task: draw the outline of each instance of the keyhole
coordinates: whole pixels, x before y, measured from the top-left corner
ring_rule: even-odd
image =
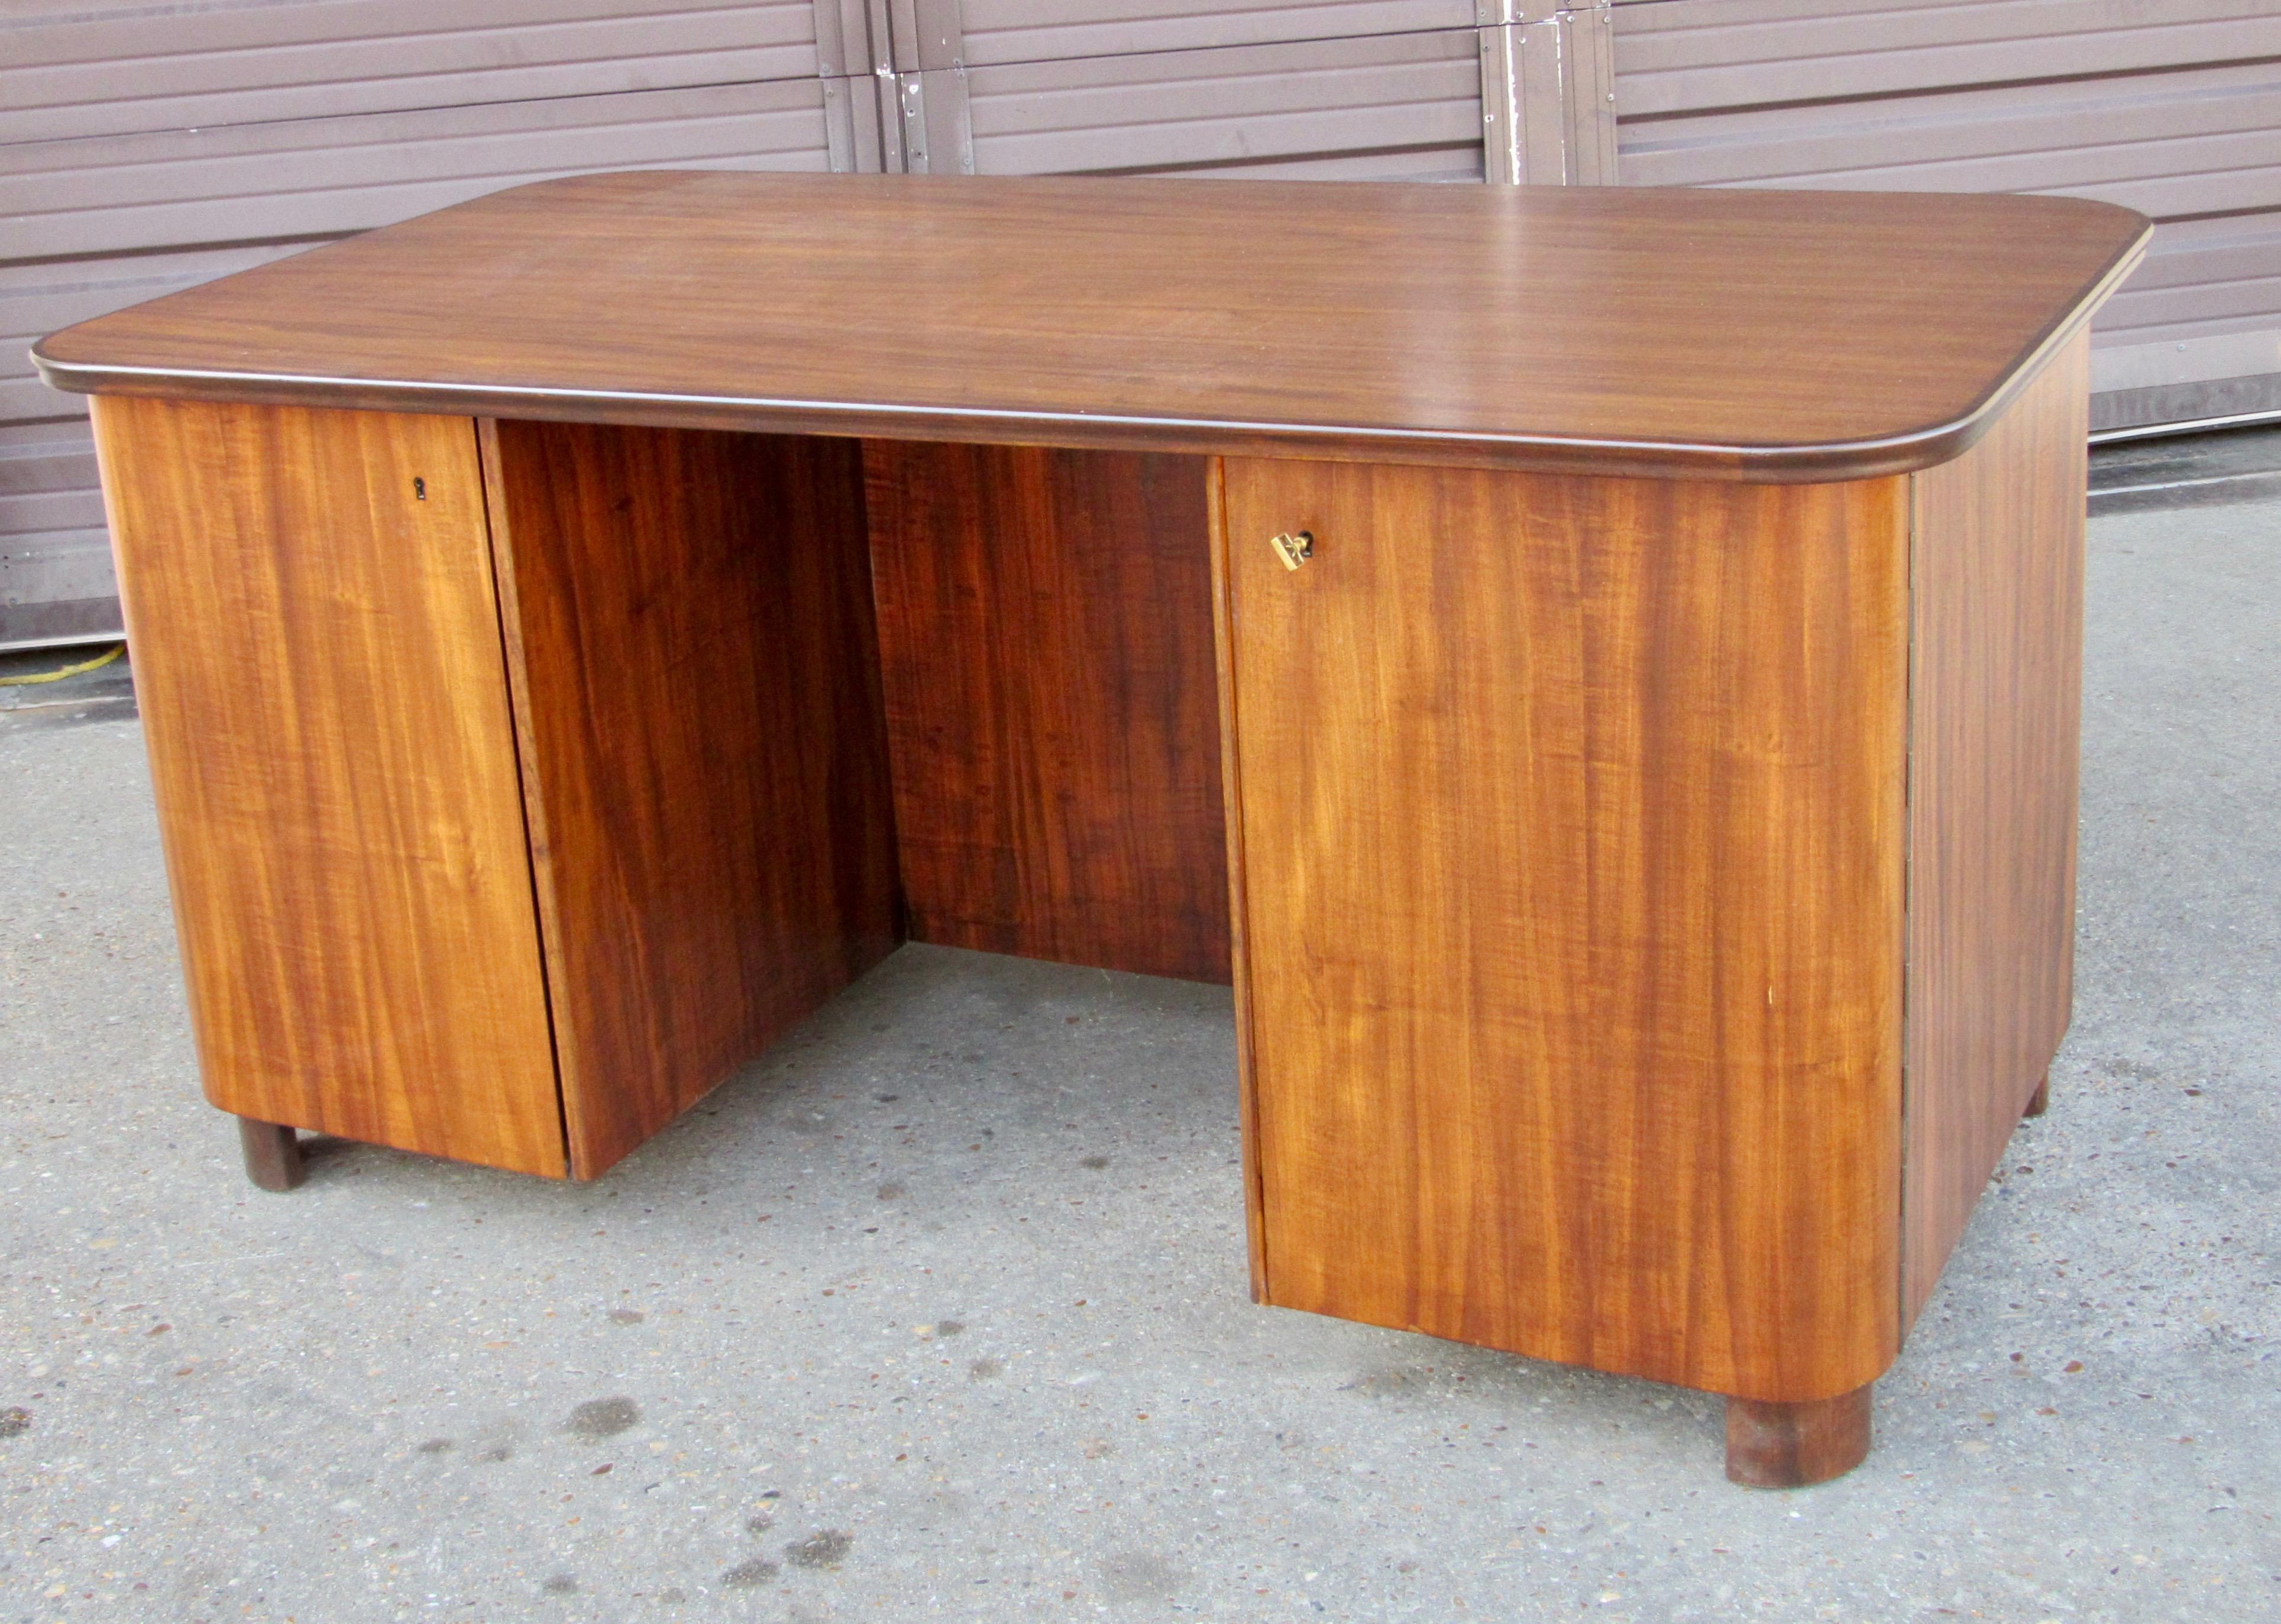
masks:
[[[424,477],[415,476],[413,482],[415,499],[424,501],[427,498],[427,491]]]

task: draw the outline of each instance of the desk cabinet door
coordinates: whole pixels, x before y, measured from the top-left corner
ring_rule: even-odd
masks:
[[[1875,1379],[1896,1349],[1906,505],[1903,481],[1779,488],[1229,459],[1223,468],[1225,627],[1259,1269],[1269,1302],[1746,1396],[1789,1401],[1838,1395]],[[1289,568],[1269,537],[1307,530],[1313,554]]]
[[[465,418],[100,398],[95,404],[98,445],[202,1069],[212,1102],[244,1117],[503,1167],[561,1176],[564,1149],[474,423]]]

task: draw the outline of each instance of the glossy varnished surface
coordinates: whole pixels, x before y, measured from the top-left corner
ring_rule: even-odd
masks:
[[[1225,501],[1241,979],[1267,1301],[1767,1401],[1829,1398],[1875,1380],[1898,1349],[1906,481],[1759,487],[1229,460]],[[1266,538],[1303,527],[1316,537],[1312,561],[1287,572]]]
[[[49,337],[37,352],[50,381],[71,389],[785,430],[1779,479],[1852,477],[1932,465],[1967,445],[2032,359],[2130,268],[2147,228],[2133,213],[2084,200],[2018,197],[1077,179],[971,179],[690,173],[610,174],[520,188],[97,320]]]
[[[838,440],[505,421],[484,425],[486,469],[525,765],[524,779],[573,1172],[591,1178],[620,1158],[893,948],[897,940],[895,857],[856,444]]]
[[[97,440],[204,1081],[213,1103],[244,1117],[520,1171],[561,1175],[564,1152],[474,427],[465,419],[105,398],[96,405]]]
[[[2088,383],[2088,342],[2078,336],[1966,457],[1914,477],[1909,938],[1904,1314],[1912,1320],[1926,1301],[2021,1117],[2040,1109],[2045,1071],[2068,1027],[2071,1012],[2079,759]]]
[[[902,876],[912,937],[921,940],[1146,973],[1225,982],[1229,977],[1228,916],[1203,458],[872,441],[864,451]]]

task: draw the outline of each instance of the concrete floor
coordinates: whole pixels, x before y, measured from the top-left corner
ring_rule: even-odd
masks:
[[[198,1099],[138,728],[118,696],[56,694],[0,716],[0,1620],[1300,1619],[2252,1620],[2281,1616],[2281,1221],[2277,1221],[2281,710],[2281,502],[2114,513],[2092,524],[2079,1000],[2046,1118],[2026,1125],[1880,1398],[1869,1465],[1816,1490],[1751,1494],[1721,1481],[1718,1401],[1247,1303],[1228,997],[1210,988],[911,947],[597,1186],[565,1187],[340,1144],[292,1196],[261,1195],[242,1180],[232,1126]]]

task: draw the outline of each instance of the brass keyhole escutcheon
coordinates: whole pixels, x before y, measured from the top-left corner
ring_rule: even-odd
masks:
[[[1311,532],[1302,530],[1278,534],[1271,537],[1271,545],[1287,570],[1296,570],[1313,555],[1314,539]]]

